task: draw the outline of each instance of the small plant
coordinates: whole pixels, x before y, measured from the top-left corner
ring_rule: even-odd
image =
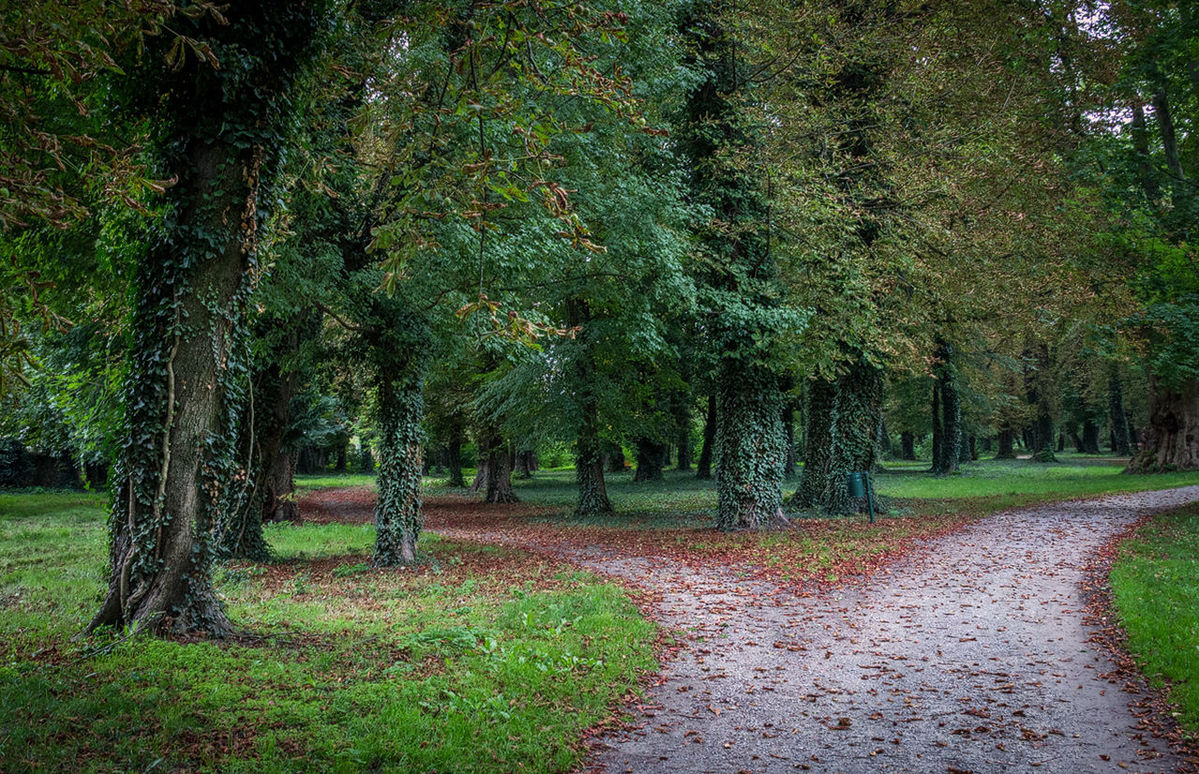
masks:
[[[365,562],[361,562],[353,565],[342,565],[335,568],[332,573],[333,577],[338,578],[344,578],[362,574],[368,572],[370,568],[369,564]]]
[[[307,571],[302,571],[292,578],[291,585],[291,596],[305,596],[308,592],[308,584],[311,578]]]

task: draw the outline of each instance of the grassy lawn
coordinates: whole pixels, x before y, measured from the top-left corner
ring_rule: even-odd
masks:
[[[1199,506],[1192,505],[1178,511],[1156,517],[1139,530],[1136,536],[1122,544],[1111,572],[1115,608],[1129,638],[1128,647],[1155,686],[1169,685],[1172,700],[1179,706],[1181,723],[1194,737],[1199,738]]]
[[[892,505],[893,516],[936,514],[966,510],[978,514],[1038,503],[1199,484],[1198,473],[1176,473],[1152,475],[1123,475],[1124,459],[1059,452],[1057,464],[1038,464],[1023,460],[983,460],[967,464],[955,475],[940,478],[927,473],[928,463],[888,461],[875,477],[876,492]],[[696,480],[693,473],[667,471],[663,482],[633,483],[631,471],[606,475],[608,493],[617,512],[613,517],[585,523],[589,526],[652,527],[702,526],[710,524],[716,507],[715,482]],[[573,468],[538,471],[531,479],[514,479],[514,490],[523,501],[547,506],[547,512],[567,513],[573,506],[576,494]],[[326,487],[374,486],[374,477],[362,474],[333,475],[297,476],[297,484],[302,493]],[[426,493],[463,492],[446,488],[445,478],[426,477]],[[797,486],[797,480],[784,483],[788,496]],[[474,470],[467,470],[466,479],[471,480]]]
[[[616,700],[635,688],[638,673],[654,668],[655,626],[641,617],[625,592],[586,573],[510,549],[459,544],[429,536],[421,541],[428,561],[416,570],[374,570],[367,566],[374,528],[341,524],[269,527],[269,538],[279,557],[273,564],[222,567],[216,580],[236,623],[256,636],[232,643],[73,638],[100,602],[105,580],[105,516],[101,498],[83,494],[0,495],[0,770],[125,771],[217,770],[227,771],[370,770],[423,771],[568,771],[579,763],[583,730],[607,719]]]

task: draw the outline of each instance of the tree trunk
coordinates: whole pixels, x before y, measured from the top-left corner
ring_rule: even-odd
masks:
[[[583,403],[581,421],[578,433],[576,451],[576,469],[577,497],[574,515],[580,517],[613,513],[613,508],[606,492],[603,458],[598,432],[599,424],[596,404],[589,400]]]
[[[108,595],[88,627],[150,627],[158,631],[228,634],[232,628],[211,584],[219,502],[239,472],[233,455],[248,352],[243,314],[256,265],[262,189],[272,187],[284,130],[292,118],[286,100],[294,79],[313,53],[314,31],[326,22],[310,6],[276,0],[225,8],[225,24],[207,14],[173,19],[181,34],[219,50],[246,52],[235,68],[218,70],[198,57],[186,57],[177,69],[164,64],[172,34],[147,41],[146,72],[133,84],[146,90],[138,104],[150,105],[166,140],[160,146],[163,176],[176,176],[176,183],[161,196],[163,215],[151,229],[155,234],[135,269],[137,294],[125,397],[127,434],[114,487]]]
[[[452,487],[465,487],[461,460],[462,432],[461,426],[455,424],[451,430],[450,437],[447,445],[448,485]]]
[[[410,363],[405,367],[384,367],[381,371],[378,387],[379,409],[378,417],[380,457],[377,480],[378,496],[375,512],[376,541],[373,562],[377,566],[409,565],[415,561],[417,541],[422,527],[421,501],[422,445],[424,439],[421,423],[423,416],[423,375]]]
[[[941,431],[940,444],[934,437],[934,455],[932,471],[935,475],[947,475],[957,471],[963,458],[962,447],[963,439],[961,405],[956,367],[953,361],[953,346],[944,342],[939,342],[936,354],[937,364],[934,371],[936,379],[934,403],[939,395],[940,410],[940,420],[938,424],[934,416],[934,435],[939,424]],[[968,450],[964,458],[969,459]]]
[[[612,473],[623,473],[626,469],[626,462],[623,448],[619,444],[608,442],[601,442],[601,448],[607,472]]]
[[[727,366],[721,380],[716,426],[715,453],[718,471],[717,482],[718,497],[717,526],[723,530],[761,527],[776,522],[787,522],[783,513],[782,476],[785,451],[781,415],[781,394],[778,387],[778,377],[762,368],[750,368],[738,363],[735,367]]]
[[[532,463],[531,463],[533,452],[526,450],[517,452],[516,457],[516,471],[519,478],[528,479],[532,479]]]
[[[943,414],[941,404],[941,382],[934,379],[931,391],[931,424],[932,428],[931,439],[931,472],[937,473],[938,467],[943,464],[944,456],[943,447],[944,441]]]
[[[270,551],[263,534],[262,523],[274,520],[298,521],[298,506],[290,495],[295,491],[290,461],[282,450],[289,427],[290,405],[296,375],[286,371],[278,364],[299,346],[299,335],[294,331],[271,354],[271,363],[255,372],[241,426],[239,456],[246,461],[247,474],[241,496],[227,498],[220,525],[221,554],[226,557],[262,562],[270,559]]]
[[[1109,385],[1109,409],[1112,432],[1112,452],[1119,456],[1132,456],[1132,450],[1130,440],[1129,425],[1124,405],[1122,390],[1122,385],[1117,366],[1113,365]]]
[[[489,457],[482,453],[481,448],[476,463],[476,474],[470,487],[471,492],[485,491],[485,487],[489,476],[488,470],[489,462]]]
[[[712,479],[712,461],[715,442],[717,406],[716,401],[716,396],[714,393],[707,396],[707,407],[703,435],[703,442],[696,470],[696,479],[707,480]]]
[[[915,445],[915,437],[913,432],[909,431],[901,431],[901,459],[912,461],[916,460]]]
[[[1100,447],[1099,426],[1092,418],[1088,417],[1084,421],[1082,429],[1081,442],[1082,452],[1085,454],[1091,454],[1095,455],[1100,454]]]
[[[795,448],[795,405],[793,399],[787,398],[784,403],[783,419],[785,451],[783,476],[786,481],[794,480],[797,475],[797,456]]]
[[[1040,344],[1035,368],[1026,374],[1027,399],[1034,412],[1034,423],[1028,428],[1028,443],[1032,461],[1042,463],[1055,462],[1054,447],[1055,434],[1049,399],[1049,393],[1046,385],[1049,363],[1048,348],[1046,344]]]
[[[634,482],[659,481],[663,480],[663,470],[665,466],[666,446],[650,439],[642,438],[637,440],[636,459],[636,469],[633,477]]]
[[[1015,459],[1014,442],[1014,431],[1011,426],[1005,423],[999,430],[998,439],[998,448],[995,459]]]
[[[1176,181],[1186,180],[1181,160],[1172,114],[1172,110],[1164,84],[1154,93],[1153,100],[1154,112],[1168,169]]]
[[[1125,472],[1133,473],[1149,473],[1199,470],[1199,380],[1190,380],[1177,390],[1162,384],[1155,376],[1150,375],[1150,408],[1149,425],[1142,434],[1143,447],[1131,460]]]
[[[829,513],[853,513],[865,508],[865,498],[851,499],[846,489],[846,474],[855,471],[873,471],[877,465],[882,393],[882,371],[859,356],[834,384],[818,381],[811,384],[808,417],[808,438],[803,475],[793,502],[802,508],[818,508]]]
[[[844,450],[837,442],[838,408],[836,383],[821,380],[810,382],[807,391],[807,434],[803,469],[799,485],[790,503],[801,508],[823,508],[831,513],[849,513],[852,509],[844,478],[850,467],[843,454]]]
[[[1149,149],[1147,125],[1143,106],[1139,100],[1133,102],[1132,109],[1131,136],[1142,188],[1149,202],[1156,202],[1160,195],[1160,190],[1155,174]]]
[[[692,447],[691,440],[692,426],[691,399],[689,393],[684,393],[678,402],[675,413],[676,429],[677,464],[676,469],[680,471],[690,471],[692,467]]]
[[[485,456],[485,460],[480,467],[482,477],[481,488],[485,492],[483,502],[495,504],[514,503],[519,501],[512,488],[512,456],[509,448],[500,434],[492,430],[484,434],[480,449]]]

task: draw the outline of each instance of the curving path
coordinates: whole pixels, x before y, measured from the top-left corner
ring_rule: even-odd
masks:
[[[643,559],[621,559],[599,548],[571,553],[572,560],[598,571],[630,578],[661,593],[660,618],[666,625],[694,632],[696,639],[665,671],[639,710],[638,725],[605,739],[592,765],[613,772],[1010,772],[1172,772],[1194,765],[1139,729],[1121,682],[1106,676],[1115,667],[1087,640],[1093,631],[1083,625],[1082,583],[1089,560],[1104,543],[1143,514],[1199,499],[1199,485],[1191,487],[1043,506],[993,515],[895,564],[868,584],[802,597],[764,584],[739,582],[733,573],[670,570]]]

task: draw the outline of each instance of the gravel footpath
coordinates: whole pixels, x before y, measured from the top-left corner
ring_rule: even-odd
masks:
[[[1093,631],[1083,624],[1082,584],[1088,564],[1105,542],[1143,515],[1199,499],[1199,486],[1034,507],[990,516],[890,566],[867,583],[804,597],[763,583],[740,581],[732,570],[696,571],[661,566],[643,558],[620,558],[598,547],[569,554],[576,563],[604,573],[630,578],[661,593],[659,617],[663,624],[695,634],[690,646],[666,668],[644,702],[636,726],[603,739],[591,768],[613,772],[1000,772],[1173,772],[1186,764],[1161,741],[1139,731],[1122,682],[1110,675],[1115,666],[1087,640]]]
[[[1183,763],[1163,743],[1139,732],[1121,682],[1106,676],[1115,666],[1087,640],[1092,631],[1083,624],[1082,583],[1089,560],[1108,539],[1144,514],[1199,499],[1199,486],[1029,508],[990,516],[894,565],[868,583],[806,598],[783,593],[763,584],[740,585],[730,576],[683,577],[636,562],[584,561],[598,570],[635,577],[665,592],[662,622],[696,632],[697,641],[665,669],[663,682],[649,693],[639,727],[608,739],[593,764],[612,772],[780,772],[784,771],[1039,772],[1176,771]]]

